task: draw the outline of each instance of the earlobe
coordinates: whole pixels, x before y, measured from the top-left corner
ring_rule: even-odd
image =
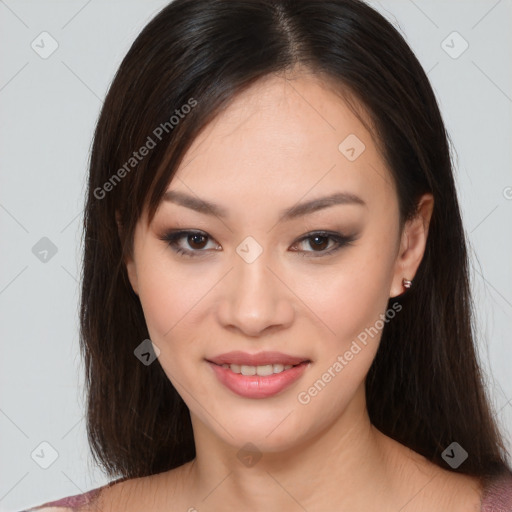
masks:
[[[390,298],[403,294],[408,288],[415,286],[412,282],[423,257],[426,247],[431,217],[433,212],[434,200],[432,194],[424,194],[419,201],[417,213],[414,218],[406,222],[402,234],[400,247],[396,262],[394,275],[390,292]]]

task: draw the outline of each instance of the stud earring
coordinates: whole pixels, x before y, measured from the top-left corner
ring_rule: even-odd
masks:
[[[411,288],[412,284],[412,281],[404,278],[402,281],[403,286],[408,289]]]

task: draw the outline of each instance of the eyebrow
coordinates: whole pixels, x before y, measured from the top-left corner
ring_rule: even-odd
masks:
[[[336,205],[356,205],[367,206],[364,200],[354,194],[346,192],[339,192],[331,195],[318,198],[302,203],[295,205],[280,212],[279,221],[288,221],[307,214]],[[228,210],[218,204],[201,199],[176,190],[168,190],[163,197],[164,201],[171,202],[183,206],[201,213],[212,215],[222,218],[228,217]]]

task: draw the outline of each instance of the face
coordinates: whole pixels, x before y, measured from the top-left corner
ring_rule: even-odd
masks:
[[[290,82],[276,76],[266,78],[241,95],[197,137],[167,189],[169,193],[148,227],[144,213],[135,230],[133,259],[126,263],[130,281],[141,302],[151,339],[160,351],[158,362],[189,407],[196,438],[203,434],[237,448],[251,442],[263,451],[274,452],[305,442],[337,422],[360,413],[364,379],[376,353],[383,326],[401,313],[397,310],[386,311],[389,297],[403,293],[402,278],[412,279],[423,254],[428,218],[407,225],[408,232],[399,232],[398,201],[392,179],[371,135],[338,95],[311,76],[303,75]]]

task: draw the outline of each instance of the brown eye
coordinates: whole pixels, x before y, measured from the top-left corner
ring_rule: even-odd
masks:
[[[315,251],[318,250],[322,251],[323,250],[329,245],[329,237],[325,236],[314,236],[309,238],[309,241],[310,247],[314,249]]]
[[[184,230],[180,230],[176,231],[171,231],[158,238],[167,243],[175,252],[182,256],[190,257],[211,254],[211,250],[219,250],[220,246],[214,242],[214,239],[205,233],[201,232]]]
[[[207,234],[202,232],[182,230],[171,231],[158,238],[167,243],[175,252],[182,256],[206,256],[213,251],[223,250],[214,239]],[[327,256],[334,253],[343,247],[351,245],[352,242],[357,239],[357,235],[346,236],[339,233],[322,231],[322,232],[313,233],[303,237],[295,243],[292,249],[293,252],[299,252],[303,257],[314,256]],[[214,245],[208,248],[208,244]]]
[[[357,239],[357,235],[355,234],[348,236],[333,232],[323,232],[311,233],[301,238],[294,245],[292,250],[298,252],[305,257],[316,257],[327,256],[334,253],[344,247],[351,245],[353,241]]]
[[[190,247],[194,249],[203,249],[206,244],[208,240],[208,237],[204,235],[196,233],[192,234],[191,234],[187,237],[187,241]]]

